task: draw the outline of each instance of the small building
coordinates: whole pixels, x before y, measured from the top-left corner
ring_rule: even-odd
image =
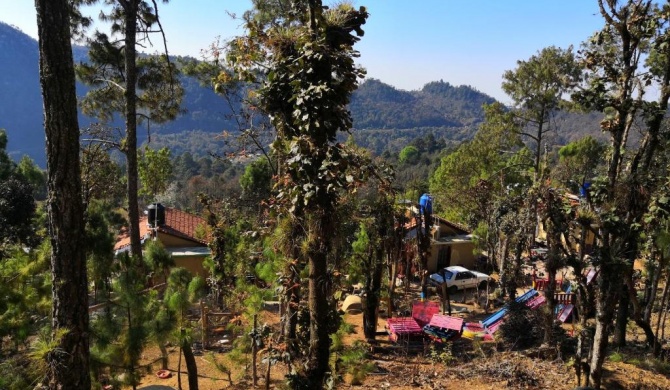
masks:
[[[434,273],[445,267],[453,265],[459,265],[469,269],[475,268],[476,258],[474,252],[475,246],[471,232],[465,227],[456,223],[447,220],[438,216],[432,215],[433,223],[431,227],[431,243],[430,254],[428,260],[427,269],[429,273]],[[416,224],[416,220],[413,220],[406,225],[407,232],[406,238],[411,239],[416,238],[417,233]]]
[[[472,234],[464,227],[458,224],[449,221],[444,218],[433,216],[434,223],[432,229],[431,252],[428,261],[428,271],[432,273],[447,266],[456,265],[462,266],[469,269],[475,268],[475,262],[476,258],[474,253],[475,247]]]
[[[176,266],[187,269],[194,275],[206,277],[207,273],[203,265],[204,259],[211,254],[205,235],[206,220],[197,216],[177,209],[165,207],[160,204],[154,204],[149,207],[147,214],[140,218],[140,236],[143,244],[147,239],[158,239],[173,257]],[[130,239],[127,229],[124,229],[119,236],[114,247],[115,253],[119,254],[130,249]]]

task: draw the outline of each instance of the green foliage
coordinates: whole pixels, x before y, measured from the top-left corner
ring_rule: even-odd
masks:
[[[95,201],[88,206],[86,217],[85,242],[87,260],[88,280],[94,283],[94,299],[97,300],[99,295],[108,295],[111,289],[111,279],[114,268],[114,245],[116,238],[111,228],[109,218],[113,218],[107,209],[107,206],[100,202]]]
[[[375,369],[374,363],[367,361],[368,357],[366,344],[360,341],[356,341],[353,345],[344,349],[339,355],[339,365],[342,371],[349,376],[348,380],[350,384],[354,385],[358,384],[362,384],[366,376]]]
[[[145,245],[143,258],[151,270],[164,275],[166,280],[171,268],[175,265],[174,259],[163,245],[161,241],[157,240],[150,240]]]
[[[123,175],[121,166],[113,160],[108,150],[103,144],[97,143],[92,143],[81,148],[81,170],[83,193],[86,205],[96,200],[105,202],[111,205],[120,206],[125,195],[125,186],[127,182]]]
[[[560,148],[558,152],[559,156],[559,165],[553,176],[569,187],[573,191],[578,191],[576,184],[581,185],[590,180],[602,171],[605,155],[607,149],[605,145],[590,136],[585,137],[570,143]]]
[[[342,352],[345,347],[344,340],[344,336],[355,333],[355,330],[352,324],[347,323],[346,321],[342,321],[339,327],[335,333],[331,334],[331,352]]]
[[[448,366],[454,363],[457,359],[452,352],[452,343],[447,343],[443,344],[431,344],[430,351],[428,355],[429,359],[436,363],[442,364]]]
[[[268,199],[272,185],[271,181],[273,173],[272,168],[267,160],[263,158],[259,158],[246,166],[244,173],[240,178],[239,182],[243,192],[243,196],[253,199]]]
[[[642,369],[667,376],[670,375],[670,363],[661,359],[655,358],[650,358],[631,356],[619,351],[613,351],[608,357],[609,362],[625,363],[634,365]]]
[[[528,153],[522,146],[517,125],[512,113],[506,111],[501,104],[485,106],[486,119],[472,141],[462,144],[452,153],[441,159],[440,165],[430,177],[430,192],[434,197],[437,211],[458,222],[473,226],[490,214],[489,208],[496,196],[503,196],[508,186],[527,185],[528,180],[526,172],[531,165]]]
[[[167,190],[169,182],[171,178],[173,169],[171,161],[171,153],[165,146],[159,150],[154,150],[146,146],[143,152],[138,152],[138,174],[142,185],[139,194],[151,197],[155,197],[161,194]]]
[[[8,140],[7,134],[4,129],[0,129],[0,180],[6,180],[14,169],[15,164],[13,162],[10,158],[6,151]]]
[[[623,362],[625,361],[625,357],[624,354],[618,351],[614,351],[608,356],[608,360],[612,362]]]
[[[126,385],[135,385],[139,383],[140,376],[138,364],[143,351],[151,336],[155,324],[151,323],[157,313],[149,308],[155,308],[156,291],[144,292],[145,276],[136,259],[130,257],[126,252],[117,258],[119,269],[111,284],[113,301],[91,319],[92,338],[91,345],[91,356],[98,366],[122,367],[126,374]]]
[[[49,257],[50,249],[49,241],[45,240],[39,248],[34,249],[27,253],[19,246],[13,246],[6,248],[6,255],[0,262],[0,294],[3,298],[0,302],[0,338],[8,338],[11,342],[12,347],[16,350],[42,327],[49,323],[51,304],[51,280],[49,270],[50,261]]]
[[[366,271],[365,264],[370,256],[369,252],[371,251],[370,240],[365,224],[361,223],[358,232],[356,233],[355,240],[352,244],[353,253],[352,260],[349,262],[347,270],[349,276],[347,282],[351,284],[357,284],[355,283],[365,282]]]
[[[34,198],[37,188],[38,177],[42,174],[27,158],[23,158],[19,167],[10,159],[6,151],[8,139],[4,130],[0,128],[0,261],[2,258],[3,246],[7,244],[20,243],[30,246],[36,245],[35,228],[31,226],[35,215],[36,207]]]
[[[32,366],[27,360],[25,356],[18,355],[16,356],[6,358],[0,361],[0,388],[10,390],[21,390],[33,388],[33,384],[42,378],[43,373],[35,371]]]
[[[40,169],[31,158],[26,155],[24,155],[17,166],[17,173],[27,181],[34,188],[34,195],[37,200],[44,200],[46,197],[46,172]]]
[[[40,330],[39,334],[33,342],[28,355],[33,364],[42,372],[46,372],[51,369],[55,369],[52,367],[48,367],[47,362],[49,359],[49,355],[66,353],[59,348],[63,338],[68,334],[69,330],[65,328],[59,328],[53,333],[49,327],[45,327]]]
[[[576,84],[581,73],[581,69],[576,62],[572,48],[566,50],[552,46],[541,50],[526,61],[517,61],[517,68],[513,71],[506,71],[503,76],[502,88],[513,100],[518,107],[527,112],[537,120],[546,121],[551,111],[559,108],[563,95]]]
[[[115,113],[124,113],[126,80],[125,58],[122,46],[124,40],[114,40],[104,33],[98,32],[89,40],[89,62],[79,64],[76,68],[77,78],[84,83],[92,87],[81,101],[82,111],[86,114],[107,122],[111,121]],[[180,106],[184,91],[177,77],[179,73],[175,63],[169,61],[165,55],[149,55],[136,58],[137,74],[137,107],[143,113],[143,117],[157,124],[174,119],[180,113]],[[120,8],[116,8],[109,17],[119,23],[124,19],[124,13]],[[146,17],[156,11],[145,9]],[[140,2],[141,7],[148,7],[148,3]],[[153,23],[157,19],[154,14]]]
[[[13,243],[24,243],[28,245],[33,245],[35,237],[34,226],[32,226],[32,221],[35,214],[36,206],[33,194],[33,187],[22,177],[18,175],[12,174],[4,180],[0,180],[0,246],[6,242]]]
[[[412,145],[409,145],[402,149],[399,155],[399,162],[402,164],[413,164],[417,163],[420,157],[419,151],[417,147]]]
[[[209,244],[212,251],[211,256],[206,258],[203,265],[208,270],[210,277],[209,281],[217,304],[222,305],[230,298],[230,309],[239,307],[242,303],[234,291],[235,285],[244,287],[245,281],[244,277],[248,275],[255,276],[255,263],[248,261],[240,261],[240,259],[249,259],[254,241],[252,237],[245,233],[249,231],[250,227],[249,223],[241,218],[237,221],[222,219],[211,213],[208,221],[212,236]],[[225,215],[226,211],[218,211],[216,215]]]
[[[541,155],[546,142],[545,138],[549,131],[553,129],[551,119],[554,114],[563,104],[564,95],[570,91],[580,80],[582,69],[576,61],[571,47],[566,50],[552,46],[543,49],[526,61],[518,61],[516,70],[506,71],[503,75],[502,89],[511,97],[515,105],[515,116],[520,118],[524,136],[531,140],[529,146],[534,152],[534,160],[535,180],[539,179],[543,174],[543,167],[541,163]]]

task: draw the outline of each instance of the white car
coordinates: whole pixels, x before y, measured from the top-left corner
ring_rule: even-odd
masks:
[[[485,288],[487,284],[491,280],[490,276],[479,272],[469,270],[461,266],[449,266],[438,272],[430,275],[430,279],[431,283],[437,286],[441,286],[445,279],[450,293],[455,293],[459,290],[471,288]]]

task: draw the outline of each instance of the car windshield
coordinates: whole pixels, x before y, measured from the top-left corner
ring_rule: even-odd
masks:
[[[444,276],[446,280],[451,280],[453,276],[453,273],[451,271],[445,270],[444,271]]]

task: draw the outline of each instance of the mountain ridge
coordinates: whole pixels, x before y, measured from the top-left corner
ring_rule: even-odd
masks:
[[[472,138],[483,118],[482,104],[494,103],[495,99],[469,86],[456,86],[441,80],[428,83],[419,90],[408,91],[399,89],[373,78],[363,81],[358,89],[352,96],[350,106],[355,132],[355,138],[360,144],[378,154],[390,147],[395,148],[413,134],[418,137],[429,131],[453,144]],[[40,166],[45,167],[45,137],[43,129],[42,101],[39,83],[38,42],[11,25],[0,22],[0,118],[0,127],[7,131],[9,141],[8,152],[16,160],[26,153]],[[204,137],[208,134],[219,134],[224,131],[235,132],[236,128],[232,110],[212,89],[201,86],[194,78],[185,76],[181,78],[185,89],[183,105],[185,112],[174,121],[159,125],[151,123],[151,140],[161,146],[161,137],[166,138],[164,143],[181,152],[188,151],[195,155],[208,154],[212,150],[202,150],[204,144],[221,149],[224,144],[213,139],[190,142],[189,137]],[[73,56],[77,62],[86,59],[86,47],[74,46]],[[97,120],[79,115],[80,128],[85,128]],[[138,129],[138,142],[143,143],[148,137],[147,132]],[[83,96],[88,88],[77,82],[78,95]],[[123,123],[118,120],[110,126],[123,128]],[[186,144],[193,145],[189,151]]]

